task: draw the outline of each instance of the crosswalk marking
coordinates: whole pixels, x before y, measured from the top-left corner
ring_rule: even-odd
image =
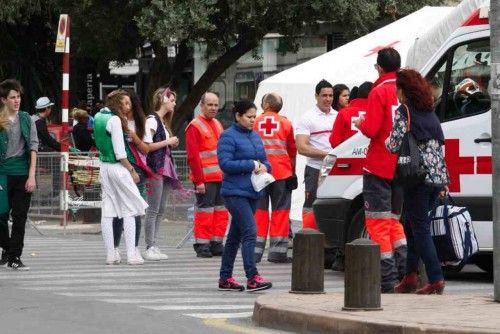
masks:
[[[220,312],[222,313],[189,313],[184,315],[188,316],[203,319],[218,319],[225,318],[223,319],[240,318],[247,318],[252,316],[254,312],[240,312],[228,313],[224,313]]]
[[[29,272],[19,272],[8,270],[0,270],[0,284],[12,286],[32,291],[46,292],[69,298],[77,298],[119,305],[134,305],[139,308],[160,312],[171,312],[176,311],[186,316],[203,319],[251,318],[255,298],[259,295],[268,293],[289,291],[291,284],[291,264],[278,265],[264,262],[258,265],[260,272],[273,283],[273,289],[254,293],[217,291],[221,257],[206,259],[197,258],[192,248],[188,247],[180,249],[162,247],[162,251],[169,255],[169,259],[165,261],[146,262],[144,266],[130,266],[126,264],[126,253],[123,244],[121,248],[122,265],[104,265],[105,253],[102,241],[75,240],[38,237],[26,237],[26,245],[23,261],[32,268]],[[246,282],[241,256],[238,255],[234,267],[234,275],[242,283]],[[325,284],[326,289],[338,289],[343,284],[338,280]]]

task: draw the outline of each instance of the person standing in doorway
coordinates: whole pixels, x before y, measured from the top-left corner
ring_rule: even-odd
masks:
[[[188,163],[190,170],[190,178],[195,187],[196,203],[194,217],[194,234],[195,242],[194,247],[197,257],[207,258],[214,256],[221,256],[223,252],[223,239],[226,231],[228,220],[228,213],[220,193],[221,184],[223,175],[217,159],[217,143],[224,129],[221,124],[215,117],[219,108],[219,99],[213,92],[207,92],[202,97],[200,102],[201,114],[192,120],[186,129],[186,148]]]

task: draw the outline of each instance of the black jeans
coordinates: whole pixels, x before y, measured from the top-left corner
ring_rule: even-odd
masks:
[[[31,199],[31,193],[26,192],[25,187],[28,176],[26,175],[8,175],[7,180],[8,198],[11,216],[13,221],[12,230],[9,237],[9,230],[8,223],[9,213],[3,214],[0,218],[0,245],[7,253],[9,260],[13,259],[21,256],[24,244],[25,227]]]

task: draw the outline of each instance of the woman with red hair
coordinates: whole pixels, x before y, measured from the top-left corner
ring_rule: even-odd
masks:
[[[403,213],[405,220],[404,228],[408,245],[406,267],[406,273],[402,280],[395,288],[395,292],[402,293],[416,292],[418,294],[442,294],[445,286],[442,270],[430,232],[430,218],[428,214],[438,197],[448,191],[449,176],[443,154],[444,136],[438,117],[433,111],[433,100],[430,87],[427,82],[417,71],[410,69],[402,69],[396,73],[396,81],[397,95],[401,105],[396,111],[392,131],[386,142],[387,149],[394,153],[399,152],[405,132],[411,131],[417,141],[420,154],[420,167],[425,175],[425,179],[415,185],[404,187],[404,206]],[[421,289],[416,290],[418,277],[418,262],[421,257],[425,266],[429,283]]]

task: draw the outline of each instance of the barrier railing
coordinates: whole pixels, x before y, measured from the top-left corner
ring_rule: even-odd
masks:
[[[101,202],[101,190],[99,180],[100,163],[97,152],[71,152],[67,155],[56,152],[39,152],[36,173],[37,189],[33,194],[29,213],[30,217],[36,218],[61,219],[61,225],[65,226],[69,221],[74,220],[76,214],[79,210],[100,208]],[[173,151],[172,155],[179,178],[188,189],[192,187],[189,181],[189,170],[185,151]],[[168,205],[175,215],[178,199],[174,196],[168,196]]]

